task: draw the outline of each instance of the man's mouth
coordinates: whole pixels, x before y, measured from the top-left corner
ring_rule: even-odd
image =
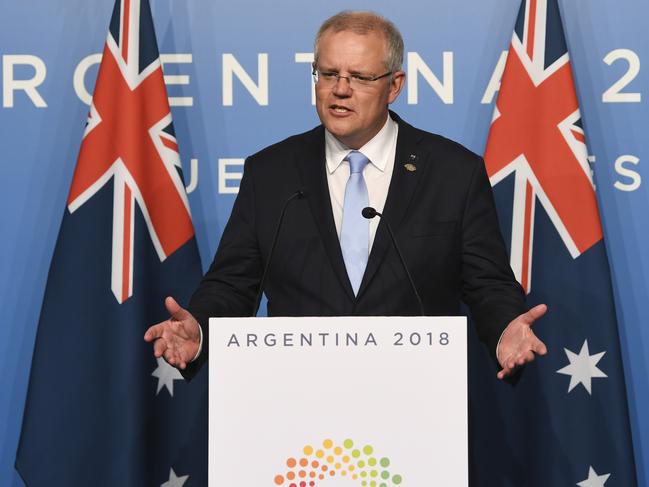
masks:
[[[335,105],[331,105],[330,108],[334,112],[343,114],[344,113],[348,113],[353,111],[348,108],[343,106]]]

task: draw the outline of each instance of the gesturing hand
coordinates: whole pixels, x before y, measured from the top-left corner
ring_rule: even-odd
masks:
[[[156,358],[163,356],[166,361],[171,365],[184,370],[188,364],[197,354],[200,344],[200,328],[198,322],[187,310],[183,308],[171,297],[166,297],[165,306],[170,315],[169,319],[152,326],[146,331],[143,339],[147,342],[153,342],[153,351]]]
[[[544,355],[547,353],[547,347],[541,340],[536,337],[531,328],[535,321],[546,313],[548,307],[544,304],[540,304],[531,309],[527,312],[520,315],[509,323],[502,336],[498,348],[498,361],[502,368],[497,375],[498,379],[503,379],[509,376],[519,367],[534,360],[535,354]]]

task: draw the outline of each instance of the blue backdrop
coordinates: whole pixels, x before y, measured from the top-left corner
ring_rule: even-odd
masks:
[[[152,7],[168,88],[203,265],[208,266],[234,199],[244,157],[271,143],[318,124],[312,101],[310,62],[313,35],[322,19],[344,8],[371,8],[385,15],[400,27],[406,44],[408,85],[393,108],[410,123],[457,140],[478,153],[483,153],[498,87],[501,54],[508,48],[520,0],[437,0],[433,3],[420,0],[305,3],[294,0],[225,2],[152,0]],[[46,278],[76,159],[113,1],[52,0],[45,2],[27,0],[0,5],[0,52],[2,63],[0,123],[0,178],[2,182],[0,228],[0,307],[3,317],[0,329],[0,367],[3,385],[0,397],[0,485],[22,485],[13,469],[37,324]],[[643,251],[649,236],[644,164],[649,116],[646,101],[648,82],[640,62],[649,57],[649,35],[644,24],[649,16],[649,6],[644,0],[628,0],[613,3],[602,0],[574,0],[560,2],[590,153],[595,157],[594,170],[614,288],[634,442],[640,485],[647,485],[649,466],[649,420],[643,412],[649,410],[649,312],[644,299],[649,288],[649,259]]]

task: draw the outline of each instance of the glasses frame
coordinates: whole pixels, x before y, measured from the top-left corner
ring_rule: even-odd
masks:
[[[344,76],[334,71],[323,71],[319,69],[314,64],[312,74],[315,85],[324,80],[332,85],[336,85],[341,79],[346,79],[350,86],[370,86],[375,82],[381,79],[394,74],[393,71],[389,71],[383,74],[376,76],[367,76],[359,74],[351,74]],[[334,77],[330,79],[324,78],[321,76],[323,72]]]

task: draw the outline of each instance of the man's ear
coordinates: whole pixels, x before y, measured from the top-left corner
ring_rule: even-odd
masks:
[[[391,75],[390,90],[388,100],[389,104],[393,103],[398,97],[403,88],[405,81],[406,77],[406,73],[401,70],[397,71]]]

